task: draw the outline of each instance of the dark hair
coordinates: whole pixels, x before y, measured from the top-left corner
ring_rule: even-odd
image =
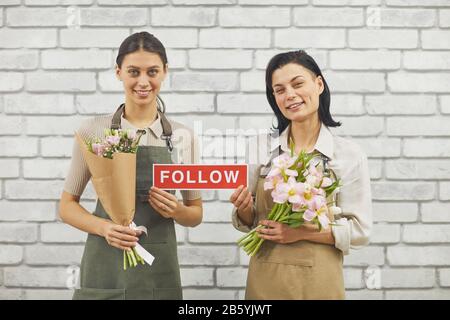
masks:
[[[119,48],[119,51],[116,60],[118,66],[120,69],[124,58],[127,54],[135,52],[140,50],[144,50],[149,52],[158,54],[162,62],[165,70],[168,61],[165,48],[163,45],[154,35],[144,31],[145,32],[141,32],[135,33],[127,37],[122,43]],[[165,106],[164,102],[158,94],[157,98],[157,102],[158,108],[161,112],[165,113]]]
[[[330,106],[330,91],[320,69],[314,59],[303,50],[299,50],[297,51],[292,51],[278,54],[273,57],[269,62],[266,69],[266,93],[267,99],[277,119],[277,126],[273,125],[273,129],[279,131],[279,134],[286,129],[290,123],[290,120],[285,117],[281,112],[277,104],[273,94],[272,81],[272,76],[275,71],[276,70],[290,63],[295,63],[304,67],[313,73],[316,77],[320,75],[323,81],[324,89],[319,98],[319,105],[318,112],[320,121],[328,127],[336,127],[342,124],[333,120],[329,110]]]
[[[165,68],[168,62],[165,48],[161,42],[153,35],[147,32],[139,32],[131,35],[124,40],[120,46],[118,54],[116,60],[117,66],[121,67],[123,60],[126,54],[132,53],[140,50],[144,50],[149,52],[158,54],[162,61]]]

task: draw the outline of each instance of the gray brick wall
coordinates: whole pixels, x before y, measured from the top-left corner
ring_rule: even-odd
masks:
[[[203,130],[202,143],[203,159],[212,163],[233,162],[243,158],[242,137],[222,138],[227,129],[267,129],[274,119],[264,97],[264,70],[269,58],[280,51],[303,48],[312,54],[323,69],[332,91],[332,113],[344,124],[336,133],[354,138],[368,154],[372,180],[375,223],[371,245],[345,257],[345,279],[348,299],[450,299],[450,0],[139,0],[0,0],[0,299],[66,299],[71,297],[73,278],[80,260],[86,235],[60,222],[57,216],[58,201],[70,160],[73,132],[84,118],[111,112],[123,99],[121,84],[114,78],[113,68],[118,46],[125,37],[136,31],[147,30],[158,36],[168,49],[170,72],[162,93],[172,117],[191,126],[200,124]],[[234,244],[239,235],[230,224],[229,191],[204,192],[204,223],[195,229],[177,228],[184,295],[189,299],[242,299],[249,258]],[[82,204],[92,211],[95,204],[95,193],[90,183],[82,198]]]

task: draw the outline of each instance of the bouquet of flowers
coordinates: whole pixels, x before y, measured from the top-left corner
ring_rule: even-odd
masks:
[[[85,141],[76,133],[75,134],[92,176],[92,182],[99,199],[108,216],[116,223],[125,226],[129,226],[133,229],[142,231],[148,233],[144,226],[137,227],[133,221],[135,210],[136,170],[136,154],[139,142],[143,132],[134,130],[119,130],[104,129],[104,138],[96,138]],[[151,265],[153,258],[143,247],[138,244],[130,251],[124,251],[123,256],[123,269],[127,270],[127,265],[136,267],[138,262],[144,264],[144,260]]]
[[[341,213],[341,209],[335,205],[335,201],[326,202],[328,197],[335,194],[339,191],[340,180],[335,177],[334,182],[330,177],[329,172],[324,172],[324,168],[320,166],[320,163],[314,164],[310,161],[321,154],[316,152],[309,154],[302,150],[298,156],[294,155],[294,145],[292,139],[290,142],[290,153],[284,153],[272,160],[272,166],[266,177],[264,184],[264,190],[273,190],[271,194],[274,204],[267,219],[287,224],[291,227],[295,228],[300,226],[306,222],[317,225],[319,230],[326,229],[330,225],[336,225],[330,221],[329,216]],[[237,241],[238,245],[242,247],[247,254],[251,256],[255,255],[258,251],[264,239],[258,237],[256,230],[264,226],[259,225]]]

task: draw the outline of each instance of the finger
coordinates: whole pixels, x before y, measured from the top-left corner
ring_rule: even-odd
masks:
[[[238,210],[241,211],[242,211],[248,208],[250,203],[251,203],[252,197],[251,193],[248,193],[247,197],[245,199],[241,205],[242,206],[239,206]]]
[[[243,201],[244,201],[248,194],[247,188],[245,186],[235,202],[235,206],[238,207],[240,207]]]
[[[148,200],[149,203],[153,208],[155,210],[159,213],[160,209],[158,206],[158,205],[153,198],[149,197]]]
[[[111,241],[110,244],[112,246],[122,250],[131,251],[131,247],[127,246],[123,246],[119,244],[119,243],[115,241]]]
[[[118,232],[113,232],[111,235],[111,237],[117,239],[131,242],[135,242],[139,240],[137,237],[132,236]]]
[[[129,247],[133,247],[138,243],[135,241],[131,241],[121,240],[121,238],[114,237],[110,237],[110,241],[111,243],[114,242],[123,246]]]
[[[230,197],[230,202],[234,203],[240,194],[244,186],[242,185],[240,185],[233,193]]]
[[[271,235],[259,234],[258,236],[263,239],[266,240],[268,240],[278,242],[280,241],[280,239],[278,235],[277,236]]]
[[[169,218],[169,216],[165,211],[161,210],[158,203],[154,203],[156,202],[151,198],[149,200],[150,205],[154,208],[155,212],[156,211],[161,215],[166,218]]]
[[[137,242],[135,241],[130,241],[122,240],[119,238],[111,238],[111,242],[113,242],[122,246],[127,247],[132,247],[136,246]]]
[[[274,221],[268,220],[263,220],[258,223],[260,224],[270,228],[272,227],[272,222]]]
[[[152,186],[150,190],[149,194],[158,194],[168,199],[173,200],[171,201],[177,200],[175,196],[172,194],[166,191],[153,186]]]
[[[270,228],[261,228],[256,231],[260,234],[269,235],[274,236],[279,234],[276,229]]]
[[[137,232],[133,230],[129,227],[118,225],[116,225],[112,228],[114,232],[124,233],[132,236],[136,236],[137,234]]]
[[[176,206],[176,204],[171,199],[167,199],[167,198],[159,194],[153,193],[152,194],[151,192],[150,197],[155,199],[164,204],[170,208],[174,209]]]
[[[172,209],[168,206],[159,200],[154,197],[150,197],[150,199],[154,205],[159,211],[162,214],[167,214],[167,213],[172,211]]]

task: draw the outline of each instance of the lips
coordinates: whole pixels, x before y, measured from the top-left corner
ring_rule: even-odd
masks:
[[[298,102],[291,104],[287,107],[285,108],[290,111],[295,111],[301,108],[304,104],[304,102]]]
[[[150,95],[150,90],[133,90],[138,96],[143,98],[148,97],[149,93]]]

